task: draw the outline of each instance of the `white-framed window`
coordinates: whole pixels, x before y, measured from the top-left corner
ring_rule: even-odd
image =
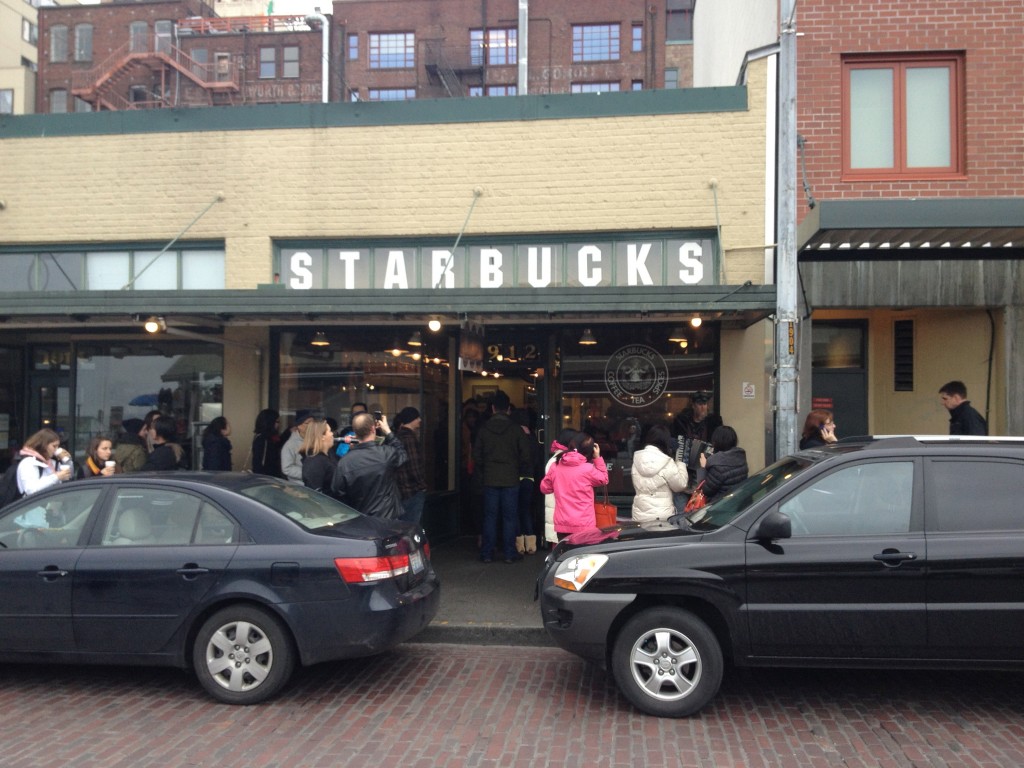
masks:
[[[620,84],[617,82],[593,82],[589,83],[571,83],[571,93],[588,93],[617,92],[620,90]]]
[[[398,101],[411,100],[415,99],[415,88],[394,88],[378,89],[370,88],[368,94],[369,101]]]
[[[359,59],[359,35],[355,33],[348,35],[348,60],[355,61]]]
[[[572,29],[572,62],[607,61],[617,61],[620,57],[620,28],[618,24],[594,24],[590,25],[574,25]]]
[[[38,26],[30,20],[23,18],[22,21],[22,39],[26,42],[32,45],[36,45],[38,41]]]
[[[74,60],[77,62],[90,62],[93,58],[93,24],[79,24],[75,26],[75,51]]]
[[[643,52],[643,24],[633,24],[631,30],[632,36],[631,40],[632,46],[631,48],[632,52]]]
[[[50,28],[50,63],[59,63],[66,62],[68,57],[68,27],[64,25],[55,25]]]
[[[369,38],[369,68],[376,69],[411,68],[415,66],[415,33],[370,33]]]
[[[261,47],[259,50],[259,79],[272,79],[276,77],[276,49],[272,47]]]
[[[487,66],[517,65],[518,59],[517,28],[499,28],[486,30],[476,29],[470,30],[470,53],[472,66],[482,66],[486,60]]]
[[[300,50],[298,46],[284,46],[282,50],[282,78],[298,78],[300,74],[300,66],[299,62]]]

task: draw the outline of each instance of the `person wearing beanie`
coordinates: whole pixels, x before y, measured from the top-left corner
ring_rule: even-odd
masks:
[[[396,478],[404,512],[400,518],[419,526],[421,521],[425,502],[427,486],[425,481],[423,460],[419,430],[422,424],[421,413],[415,408],[410,406],[402,409],[395,418],[395,433],[407,456],[406,462],[398,467]]]

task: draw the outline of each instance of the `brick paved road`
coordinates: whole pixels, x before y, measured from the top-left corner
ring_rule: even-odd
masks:
[[[214,704],[182,673],[166,670],[0,666],[0,767],[5,768],[118,768],[367,766],[373,768],[477,768],[561,766],[840,767],[844,768],[978,766],[1016,768],[1024,764],[1024,675],[999,673],[815,671],[730,671],[720,696],[702,716],[686,720],[663,720],[640,715],[618,696],[609,677],[556,648],[412,644],[375,659],[332,664],[301,671],[282,697],[260,707],[238,708]]]

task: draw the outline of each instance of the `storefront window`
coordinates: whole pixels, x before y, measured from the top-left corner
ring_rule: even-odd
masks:
[[[418,408],[422,417],[420,436],[429,491],[448,489],[448,378],[450,368],[447,337],[410,327],[381,330],[344,327],[281,332],[279,336],[279,409],[282,415],[282,427],[289,425],[299,409],[320,409],[340,427],[348,426],[353,403],[365,403],[369,411],[381,410],[392,423],[399,411],[408,406]]]

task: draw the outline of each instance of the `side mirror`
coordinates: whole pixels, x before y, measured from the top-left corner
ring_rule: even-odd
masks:
[[[792,528],[789,516],[781,512],[776,508],[768,513],[760,520],[755,529],[754,536],[757,540],[768,540],[787,539],[792,537]]]

